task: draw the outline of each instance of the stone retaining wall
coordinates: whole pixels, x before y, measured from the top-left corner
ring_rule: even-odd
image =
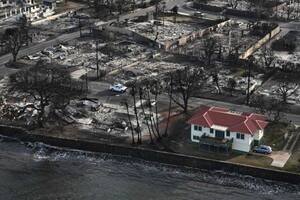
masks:
[[[150,161],[158,162],[162,163],[195,168],[211,170],[222,170],[226,172],[235,173],[273,180],[286,182],[294,184],[300,184],[300,174],[292,173],[278,170],[274,170],[238,164],[235,164],[227,162],[214,160],[192,156],[148,149],[136,147],[132,147],[118,144],[110,144],[100,143],[93,141],[83,141],[60,138],[42,135],[30,134],[26,130],[16,127],[0,125],[0,134],[6,136],[16,138],[25,142],[41,142],[50,145],[59,147],[75,149],[94,152],[100,152],[133,157]]]
[[[163,49],[167,51],[174,49],[175,49],[179,46],[183,46],[207,34],[208,34],[213,31],[218,27],[222,27],[232,21],[228,20],[201,30],[200,31],[196,31],[186,35],[180,37],[173,40],[166,41],[163,43],[158,42],[151,39],[147,37],[133,31],[123,28],[112,26],[105,26],[101,27],[101,30],[95,29],[94,30],[94,34],[98,31],[105,31],[126,35],[131,38],[135,41],[148,44],[149,45],[156,48]],[[192,15],[188,15],[186,16],[193,17]],[[177,15],[181,15],[183,14],[179,14]]]
[[[265,44],[276,35],[280,32],[280,28],[278,25],[277,27],[273,29],[273,30],[258,41],[249,48],[242,54],[239,57],[239,59],[246,59],[251,55]]]

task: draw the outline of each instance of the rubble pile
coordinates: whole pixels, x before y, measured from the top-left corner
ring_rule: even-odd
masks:
[[[222,52],[222,55],[225,56],[229,55],[229,53],[234,53],[239,55],[246,51],[252,45],[260,39],[259,37],[251,35],[249,29],[250,24],[241,22],[234,22],[223,27],[218,28],[215,32],[194,41],[194,42],[190,43],[186,46],[180,48],[179,51],[184,51],[187,55],[199,56],[204,55],[205,45],[206,40],[211,37],[215,38],[217,42],[221,44],[222,48],[218,51]]]
[[[114,81],[120,82],[125,84],[130,82],[134,80],[140,80],[148,78],[161,76],[168,72],[173,71],[171,70],[183,69],[185,66],[181,64],[177,63],[173,63],[162,61],[151,62],[149,61],[141,61],[136,64],[130,67],[126,68],[124,68],[117,73],[118,74],[113,74],[113,77],[107,77],[107,79],[114,79]]]
[[[298,19],[299,21],[299,11],[300,13],[299,3],[295,1],[290,1],[286,6],[282,7],[281,8],[276,10],[276,14],[274,14],[275,16],[283,18],[284,19],[288,19],[286,18],[293,19]]]
[[[235,88],[236,92],[239,91],[243,93],[247,90],[248,84],[248,77],[246,76],[244,76],[239,73],[233,73],[231,70],[227,69],[223,69],[218,71],[218,76],[219,84],[220,88],[227,88],[229,79],[234,79],[236,82],[237,83]],[[254,76],[256,77],[250,77],[250,91],[251,91],[262,85],[262,74],[258,74]],[[213,78],[214,77],[210,76],[207,82],[206,89],[206,91],[213,93],[216,93],[217,91],[216,85],[213,80]]]
[[[280,95],[278,95],[279,87],[279,86],[278,82],[274,80],[271,80],[264,84],[263,87],[258,90],[257,93],[263,95],[267,97],[271,97],[279,99],[281,99]],[[300,104],[300,89],[299,85],[295,85],[295,88],[290,90],[287,93],[287,102],[291,104]],[[294,92],[291,94],[289,93]],[[295,89],[295,92],[294,90]]]
[[[228,2],[230,1],[227,0],[211,0],[207,2],[208,5],[220,7],[227,7],[232,8]],[[235,9],[240,10],[247,10],[251,9],[252,5],[251,7],[250,3],[244,0],[239,0],[237,5]]]
[[[168,21],[156,21],[152,20],[150,21],[137,23],[133,23],[129,25],[128,29],[132,31],[136,32],[144,36],[153,40],[157,40],[157,41],[162,43],[166,41],[171,40],[178,38],[182,35],[185,35],[197,30],[199,30],[199,27],[188,25],[190,24],[180,23],[175,23]]]
[[[27,56],[26,58],[28,61],[35,62],[39,60],[43,60],[50,63],[55,62],[61,65],[66,66],[72,69],[71,76],[77,79],[88,72],[97,69],[96,52],[96,44],[94,40],[88,40],[84,41],[77,41],[72,44],[62,44],[52,47],[47,48],[42,51],[35,54]],[[133,42],[123,41],[124,40],[118,41],[107,43],[103,41],[98,44],[98,51],[99,69],[106,71],[106,73],[128,66],[140,60],[148,57],[156,52],[155,50],[151,49]],[[109,51],[106,49],[109,48]]]
[[[110,135],[117,136],[127,137],[131,136],[130,125],[128,121],[128,115],[127,111],[125,107],[113,104],[102,104],[95,100],[78,100],[73,102],[68,108],[68,112],[64,112],[68,116],[60,117],[65,118],[69,118],[73,119],[73,123],[81,125],[85,128],[96,130],[100,130],[102,133],[106,133]],[[138,112],[142,134],[147,134],[146,117],[149,114],[145,105],[145,115],[140,109]],[[134,129],[138,126],[135,120],[134,110],[130,106],[129,110],[129,114],[131,119],[131,123]],[[154,112],[153,114],[152,119],[155,120],[156,118]],[[160,114],[158,116],[159,120],[161,120]],[[154,104],[152,101],[152,107]]]

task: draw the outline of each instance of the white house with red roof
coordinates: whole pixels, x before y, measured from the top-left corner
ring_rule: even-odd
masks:
[[[192,142],[196,142],[201,143],[201,138],[214,138],[220,141],[231,141],[232,143],[231,148],[238,151],[249,152],[254,144],[258,144],[262,138],[264,134],[264,129],[268,123],[266,117],[262,115],[253,113],[239,113],[231,111],[225,108],[203,106],[196,112],[188,122],[191,126],[191,138]]]

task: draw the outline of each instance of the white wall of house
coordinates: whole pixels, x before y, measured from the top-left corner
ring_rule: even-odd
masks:
[[[244,139],[239,139],[236,137],[237,133],[235,132],[232,133],[234,139],[233,140],[232,149],[245,152],[249,152],[251,149],[251,144],[253,141],[253,136],[249,134],[244,134]]]
[[[263,135],[263,131],[260,131],[253,136],[254,135],[240,133],[234,132],[230,132],[230,134],[228,137],[226,132],[225,130],[225,138],[228,139],[233,139],[232,149],[245,152],[249,152],[251,149],[252,143],[256,137],[257,139],[255,140],[259,140],[261,139]],[[191,125],[191,138],[192,142],[199,142],[200,137],[205,134],[206,135],[210,137],[215,137],[215,129],[212,134],[210,131],[210,128],[205,127],[201,127],[201,130],[199,130],[198,125],[196,129],[195,130],[195,125]],[[240,137],[239,138],[237,137],[238,133]],[[243,137],[240,135],[243,134]]]
[[[16,6],[16,5],[15,1],[8,0],[6,1],[0,1],[0,8],[11,6]]]
[[[7,7],[16,7],[17,5],[16,0],[0,0],[0,8]],[[35,4],[34,0],[23,0],[24,3],[28,5],[32,5]]]
[[[210,128],[202,127],[202,131],[196,130],[195,129],[195,125],[191,125],[191,140],[194,142],[199,142],[199,140],[195,139],[194,136],[198,137],[197,136],[200,138],[202,135],[206,134],[208,136],[215,137],[215,136],[214,132],[212,135],[210,132]]]
[[[254,134],[254,140],[259,140],[257,141],[261,140],[262,136],[263,138],[264,132],[263,130],[260,130]]]

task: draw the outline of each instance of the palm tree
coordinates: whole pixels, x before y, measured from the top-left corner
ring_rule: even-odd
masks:
[[[154,96],[155,100],[155,118],[154,123],[155,127],[158,137],[159,140],[161,137],[159,127],[158,110],[158,96],[161,92],[161,88],[162,89],[160,84],[159,84],[158,80],[154,80],[153,83],[151,92],[155,97]],[[150,101],[150,107],[152,106]]]
[[[145,118],[146,123],[148,130],[150,138],[150,143],[153,144],[154,142],[153,143],[153,138],[149,123],[148,119],[145,117],[146,116],[145,109],[143,104],[143,100],[144,92],[143,92],[145,88],[141,86],[139,89],[139,97],[141,104],[142,111],[144,116]]]
[[[170,75],[170,81],[168,94],[169,96],[169,100],[168,113],[167,122],[164,134],[165,138],[168,134],[168,131],[170,118],[171,112],[172,100],[171,96],[172,97],[173,88],[172,90],[173,81],[173,77],[171,73]]]
[[[127,101],[126,101],[121,104],[125,105],[127,111],[127,115],[131,131],[132,137],[132,145],[135,145],[134,131],[133,126],[132,124],[130,115],[129,110],[129,106]]]
[[[142,138],[141,129],[139,121],[139,118],[136,105],[136,86],[134,83],[131,87],[130,93],[133,98],[134,110],[134,112],[136,120],[137,125],[136,130],[136,131],[138,134],[138,139],[137,143],[140,144],[142,143]]]

